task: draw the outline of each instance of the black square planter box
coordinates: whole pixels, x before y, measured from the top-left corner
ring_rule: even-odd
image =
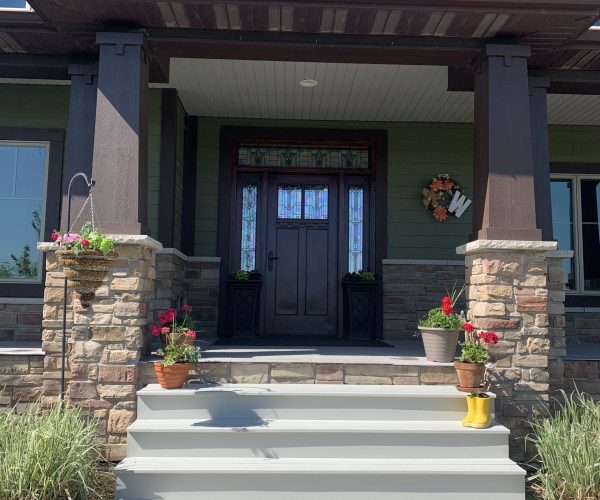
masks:
[[[228,280],[229,294],[231,303],[232,321],[232,338],[252,338],[258,336],[258,323],[260,299],[260,290],[262,281],[258,280],[248,280],[244,281],[234,280]]]
[[[376,336],[376,308],[377,282],[373,281],[366,282],[354,281],[343,281],[342,284],[344,295],[344,304],[345,338],[352,340],[375,340]]]

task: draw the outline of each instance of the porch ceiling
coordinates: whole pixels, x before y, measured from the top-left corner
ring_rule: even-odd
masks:
[[[275,119],[366,121],[473,122],[473,94],[469,92],[448,92],[447,87],[447,68],[436,66],[416,66],[360,64],[202,59],[172,59],[170,84],[176,88],[188,113],[200,116]],[[600,125],[600,95],[557,95],[551,94],[548,103],[549,120],[551,124]],[[313,88],[303,88],[298,83],[304,79],[315,79],[319,84]]]

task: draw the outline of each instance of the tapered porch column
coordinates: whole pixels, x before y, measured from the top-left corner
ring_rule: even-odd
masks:
[[[99,69],[92,173],[97,183],[94,192],[95,207],[103,232],[117,234],[147,234],[147,153],[148,131],[147,113],[148,65],[144,47],[144,35],[139,33],[97,33],[97,42],[100,46]]]
[[[498,45],[487,45],[481,63],[475,77],[475,136],[473,221],[474,227],[473,239],[514,240],[542,240],[542,231],[537,227],[534,181],[534,171],[527,62],[531,48],[524,46]]]
[[[98,64],[85,64],[69,65],[68,71],[71,78],[70,100],[65,153],[66,151],[62,188],[63,199],[60,225],[62,231],[67,231],[67,196],[69,181],[75,173],[80,172],[91,175],[92,168],[94,141],[98,75]],[[77,213],[87,197],[87,187],[80,181],[73,184],[72,195],[72,217]]]

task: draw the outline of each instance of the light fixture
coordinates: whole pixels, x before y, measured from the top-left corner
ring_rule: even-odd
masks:
[[[312,79],[304,79],[299,82],[299,85],[305,88],[312,88],[316,86],[317,86],[318,82],[316,80]]]

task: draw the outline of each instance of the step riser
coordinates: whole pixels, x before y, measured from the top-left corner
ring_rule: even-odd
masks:
[[[254,457],[277,458],[321,458],[392,459],[413,458],[417,459],[490,458],[505,458],[508,454],[507,435],[475,432],[471,433],[354,433],[338,432],[334,433],[262,432],[246,432],[242,429],[237,431],[201,433],[197,432],[153,432],[135,431],[128,434],[128,457]]]
[[[466,402],[464,398],[448,397],[406,397],[353,395],[349,397],[322,395],[299,396],[289,395],[237,395],[233,393],[221,393],[217,394],[177,395],[139,395],[138,404],[138,419],[211,419],[215,420],[236,418],[250,421],[263,419],[320,420],[375,420],[444,421],[461,420],[466,413]]]
[[[137,474],[118,472],[115,499],[120,500],[162,499],[169,500],[187,500],[195,498],[226,500],[346,500],[397,500],[401,499],[420,500],[518,500],[524,500],[524,482],[522,475],[470,475],[428,474],[424,475],[384,474],[271,474],[267,477],[262,474],[204,474],[200,473],[186,474],[167,473]]]

